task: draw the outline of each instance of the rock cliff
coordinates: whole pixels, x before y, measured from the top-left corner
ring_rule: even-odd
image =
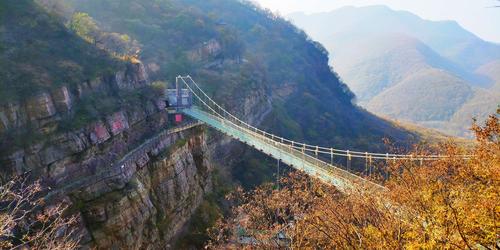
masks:
[[[203,200],[204,195],[211,190],[211,174],[212,168],[205,141],[205,136],[201,131],[194,129],[184,133],[177,133],[166,136],[146,154],[142,154],[142,162],[144,166],[137,161],[134,170],[127,179],[124,174],[120,179],[110,180],[104,186],[117,181],[122,181],[122,185],[118,185],[95,198],[93,195],[100,192],[92,187],[76,194],[71,195],[73,202],[78,205],[83,217],[84,224],[88,225],[86,229],[85,245],[102,249],[162,249],[169,248],[169,244],[181,230],[192,214]],[[155,156],[155,152],[165,151],[167,147],[168,153]],[[150,154],[154,155],[148,160]]]
[[[118,91],[128,91],[139,92],[148,87],[149,83],[146,71],[141,62],[130,63],[121,71],[84,82],[75,86],[66,85],[37,95],[22,102],[7,104],[0,108],[0,135],[5,136],[13,130],[33,131],[41,135],[19,145],[7,140],[2,141],[0,177],[5,180],[14,175],[29,172],[32,179],[42,179],[52,190],[48,197],[56,197],[71,201],[73,210],[81,219],[82,244],[86,247],[104,249],[165,249],[174,240],[211,188],[211,173],[213,168],[203,129],[196,125],[188,126],[183,130],[172,130],[175,124],[170,124],[163,101],[159,98],[144,98],[134,104],[127,100],[127,105],[106,113],[80,127],[61,129],[63,121],[69,118],[77,119],[75,110],[87,97],[97,93],[106,93],[105,98],[119,102],[121,97],[113,94]]]

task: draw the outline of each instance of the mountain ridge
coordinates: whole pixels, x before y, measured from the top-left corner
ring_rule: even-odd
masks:
[[[475,68],[490,61],[494,58],[500,57],[500,45],[493,43],[484,41],[472,33],[463,28],[455,21],[431,21],[423,19],[407,11],[397,11],[393,10],[388,7],[379,5],[380,6],[354,7],[345,7],[329,12],[313,14],[300,14],[295,13],[287,16],[294,22],[300,22],[299,26],[304,27],[315,39],[320,40],[322,31],[316,29],[311,27],[305,23],[305,18],[314,18],[313,22],[318,23],[327,23],[333,19],[342,19],[342,22],[335,22],[338,26],[332,26],[330,33],[334,34],[344,30],[360,30],[360,23],[368,23],[373,26],[400,32],[417,38],[427,44],[433,49],[456,63],[469,68]],[[373,32],[377,33],[381,30],[370,28],[366,28],[363,32]],[[479,60],[474,58],[478,52],[484,59]],[[475,48],[480,48],[488,52],[474,51]],[[467,64],[463,61],[467,57]]]
[[[494,111],[495,100],[491,94],[485,95],[483,90],[498,91],[498,73],[500,64],[495,62],[500,59],[500,46],[482,40],[453,21],[427,21],[407,11],[396,11],[384,6],[370,6],[366,7],[347,7],[332,11],[316,14],[293,14],[288,17],[296,24],[307,31],[311,36],[324,44],[332,56],[330,62],[342,78],[355,93],[360,104],[375,113],[414,122],[458,136],[471,136],[469,129],[473,117],[477,117],[480,121],[487,118],[487,114]],[[416,85],[426,84],[427,89],[421,89],[413,95],[397,85],[409,87],[409,81]],[[441,95],[448,97],[451,106],[436,97],[433,88],[446,92]],[[433,106],[428,104],[434,102],[436,110],[448,109],[459,113],[439,112],[441,117],[433,116]],[[439,79],[431,79],[423,76],[422,71]],[[411,105],[390,106],[407,102],[412,99]],[[435,85],[420,82],[416,79],[432,81]],[[457,99],[452,98],[449,93],[456,93]],[[480,96],[484,96],[483,101],[479,102]],[[430,120],[421,120],[425,116]],[[483,103],[483,110],[478,103]],[[420,115],[414,111],[420,110]],[[414,114],[409,116],[402,114]],[[413,98],[418,96],[422,99]]]

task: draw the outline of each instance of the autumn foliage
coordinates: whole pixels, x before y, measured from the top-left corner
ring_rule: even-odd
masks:
[[[211,232],[212,241],[207,248],[290,249],[485,249],[498,249],[500,244],[500,136],[499,110],[487,120],[484,126],[473,125],[477,140],[474,148],[466,150],[450,142],[439,146],[440,154],[450,156],[468,154],[474,155],[467,159],[460,157],[451,157],[436,161],[423,163],[410,161],[389,162],[388,171],[389,178],[383,183],[389,190],[383,197],[357,192],[342,195],[333,188],[295,172],[283,180],[279,190],[273,185],[269,184],[249,193],[237,192],[230,197],[235,204],[240,204],[234,209],[230,218],[220,222]]]

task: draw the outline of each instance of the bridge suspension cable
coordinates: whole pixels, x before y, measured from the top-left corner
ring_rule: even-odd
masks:
[[[374,160],[397,160],[426,161],[433,161],[441,159],[454,157],[467,159],[473,156],[471,155],[457,155],[453,156],[441,155],[425,155],[403,154],[381,153],[365,152],[339,149],[306,144],[287,139],[267,132],[251,125],[235,116],[217,103],[193,80],[191,76],[178,76],[177,79],[182,81],[184,84],[193,94],[212,114],[226,122],[230,122],[241,128],[247,129],[262,137],[289,148],[297,150],[309,155],[313,155],[317,158],[320,156],[328,156],[332,158],[332,164],[333,162],[333,157],[336,156],[346,157],[350,160],[354,158],[363,159],[371,163]]]

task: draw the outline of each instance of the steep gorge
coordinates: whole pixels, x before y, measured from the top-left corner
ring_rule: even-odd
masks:
[[[273,177],[266,163],[268,158],[222,135],[194,127],[181,132],[169,130],[173,128],[156,85],[157,81],[172,83],[172,78],[179,74],[191,74],[218,101],[249,123],[290,138],[325,145],[341,145],[346,148],[383,149],[382,138],[389,137],[399,142],[414,139],[414,135],[372,115],[352,104],[352,94],[328,65],[328,55],[320,45],[309,40],[306,35],[282,19],[238,1],[123,1],[119,4],[108,1],[82,1],[73,4],[77,10],[90,13],[106,31],[128,34],[143,45],[138,59],[125,61],[110,57],[106,52],[78,38],[41,9],[32,5],[30,0],[7,0],[7,7],[26,5],[23,22],[2,22],[0,43],[12,45],[9,53],[1,53],[2,65],[8,60],[18,63],[17,67],[8,67],[1,86],[15,97],[0,103],[1,167],[0,172],[4,181],[16,174],[28,172],[33,179],[41,178],[53,191],[53,195],[69,201],[81,219],[84,246],[102,248],[163,248],[175,241],[206,194],[211,192],[214,169],[232,173],[227,182],[236,180],[249,188]],[[37,41],[31,61],[26,62],[22,46],[14,47],[14,41],[28,44]],[[59,44],[51,40],[47,41],[46,36],[67,42],[69,50],[54,54]],[[92,65],[107,65],[106,70],[89,71]],[[27,37],[26,34],[39,35],[38,30],[44,30],[43,37]],[[72,57],[77,54],[98,55],[90,58]],[[220,20],[200,10],[220,15]],[[34,88],[32,92],[26,92],[25,86]],[[17,38],[12,30],[22,31]],[[16,11],[11,11],[10,18],[16,17]],[[48,26],[44,19],[52,20]]]
[[[167,130],[174,125],[168,122],[168,116],[164,109],[164,102],[160,99],[148,101],[135,107],[117,111],[80,129],[62,132],[51,128],[59,124],[63,112],[71,112],[73,104],[77,105],[79,97],[71,95],[65,85],[60,92],[65,93],[64,98],[59,100],[56,94],[43,93],[32,98],[23,103],[5,105],[9,107],[21,107],[10,113],[5,112],[13,109],[2,109],[0,114],[18,119],[11,119],[4,123],[5,127],[22,126],[25,119],[38,126],[33,129],[42,130],[44,139],[10,152],[2,150],[2,175],[4,180],[15,174],[29,173],[30,178],[43,180],[53,191],[52,196],[68,200],[80,215],[82,224],[83,245],[104,249],[112,247],[133,248],[155,247],[162,248],[171,242],[184,226],[211,188],[211,173],[213,169],[204,131],[197,126],[179,132]],[[149,84],[144,69],[139,62],[128,66],[126,70],[82,84],[80,89],[85,89],[89,92],[102,91],[113,85],[118,88],[143,87]]]

